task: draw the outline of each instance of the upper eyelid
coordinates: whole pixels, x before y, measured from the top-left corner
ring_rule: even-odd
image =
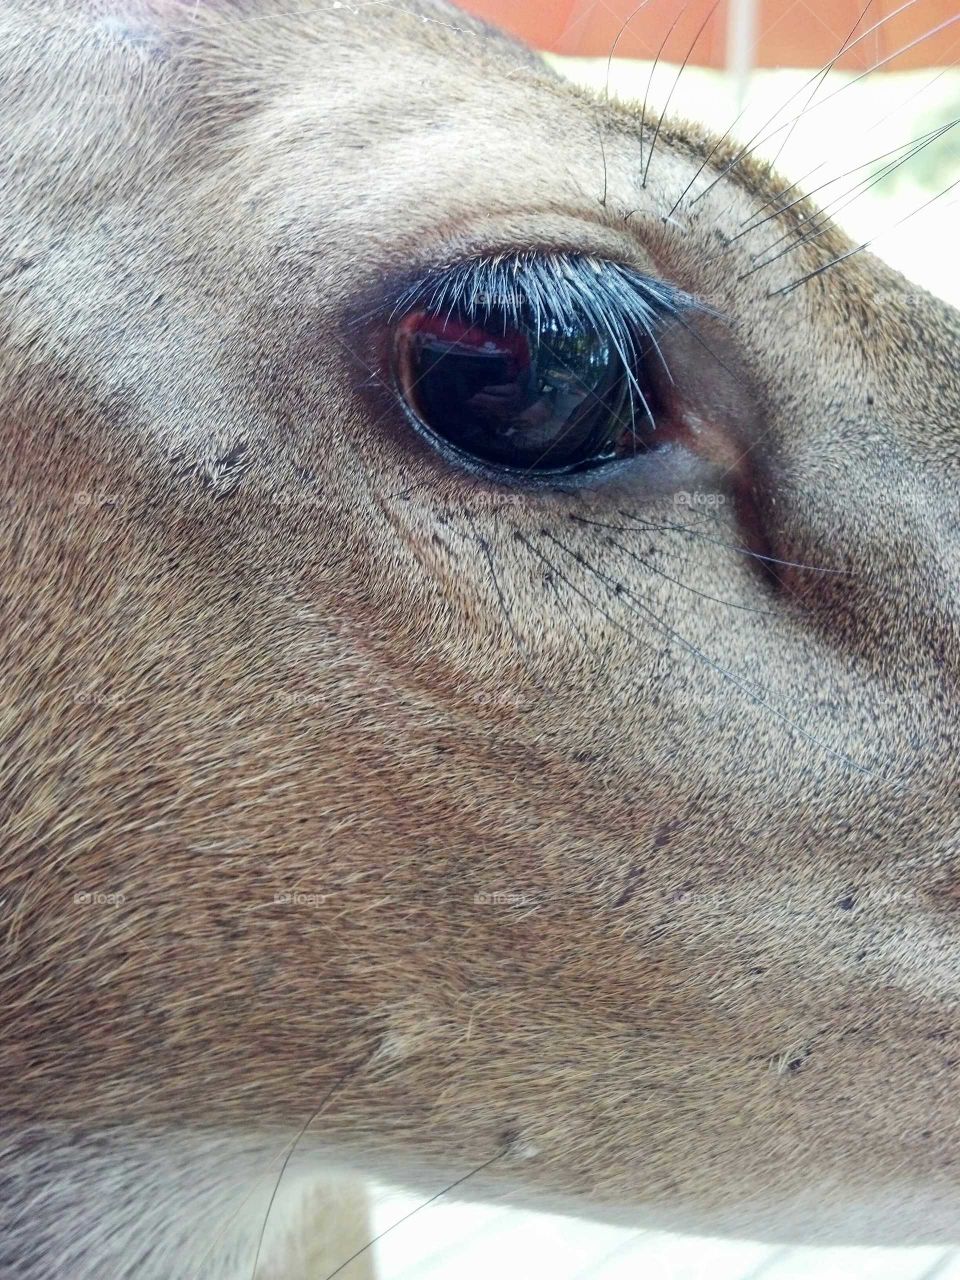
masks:
[[[631,343],[633,332],[653,334],[663,322],[693,311],[715,311],[708,305],[669,282],[648,275],[632,265],[587,254],[525,251],[484,256],[474,255],[421,274],[399,289],[388,310],[388,325],[419,307],[439,313],[458,310],[479,319],[494,314],[506,324],[530,316],[558,319],[576,319],[619,334],[624,342]]]
[[[553,264],[566,268],[581,266],[581,279],[589,279],[591,269],[599,282],[605,272],[615,272],[626,278],[631,278],[640,288],[649,288],[652,295],[658,293],[675,306],[702,305],[699,300],[667,281],[647,275],[634,266],[617,260],[579,251],[542,251],[523,249],[486,255],[473,254],[418,273],[416,277],[409,278],[398,292],[395,306],[400,307],[435,286],[457,276],[487,277],[491,281],[501,279],[512,270],[521,290],[533,272]],[[496,290],[487,290],[488,294],[494,294]]]
[[[615,267],[664,290],[669,290],[675,301],[681,297],[691,306],[722,318],[721,314],[703,298],[695,297],[670,281],[670,272],[648,245],[640,246],[636,225],[628,236],[586,218],[562,218],[545,233],[531,217],[530,235],[501,240],[477,227],[438,228],[437,238],[447,241],[446,249],[435,243],[432,254],[423,242],[410,244],[405,251],[392,251],[377,274],[356,286],[351,295],[343,299],[340,308],[340,326],[346,340],[357,340],[364,330],[370,339],[391,325],[418,289],[471,262],[491,262],[527,258],[586,258]]]

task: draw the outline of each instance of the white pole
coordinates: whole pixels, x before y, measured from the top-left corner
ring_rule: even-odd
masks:
[[[756,35],[759,0],[729,0],[727,28],[726,60],[727,70],[735,89],[737,111],[742,110],[745,104],[751,75],[754,68],[757,35]]]

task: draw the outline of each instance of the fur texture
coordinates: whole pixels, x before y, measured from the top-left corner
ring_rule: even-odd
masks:
[[[492,1160],[462,1191],[656,1226],[814,1242],[959,1241],[957,760],[960,318],[864,252],[792,292],[776,292],[848,247],[834,230],[751,276],[752,257],[813,214],[802,204],[735,242],[737,231],[786,183],[745,160],[694,202],[736,155],[693,125],[664,123],[643,188],[652,124],[557,81],[526,52],[440,3],[68,4],[19,2],[0,15],[0,418],[3,497],[0,776],[3,831],[0,1272],[31,1280],[55,1276],[187,1280],[252,1266],[248,1235],[222,1222],[244,1177],[256,1184],[305,1123],[296,1168],[353,1168],[432,1189]],[[404,281],[473,255],[554,250],[622,262],[702,299],[716,314],[668,339],[682,434],[666,473],[637,467],[580,487],[510,490],[448,465],[408,428],[390,379],[389,305]],[[724,498],[705,518],[675,497],[703,486]],[[691,195],[663,220],[705,159]]]

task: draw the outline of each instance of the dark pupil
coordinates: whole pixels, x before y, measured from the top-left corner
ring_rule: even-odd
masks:
[[[495,316],[480,324],[456,312],[445,316],[419,311],[404,318],[398,336],[401,381],[408,403],[426,426],[462,450],[481,460],[529,470],[569,470],[588,462],[636,451],[642,447],[633,432],[633,412],[643,413],[642,405],[632,404],[630,381],[622,360],[610,338],[582,327],[566,327],[555,320],[544,319],[538,328],[531,324],[497,325]]]

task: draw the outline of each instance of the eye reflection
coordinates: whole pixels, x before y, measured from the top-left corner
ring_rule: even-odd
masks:
[[[445,315],[420,310],[406,316],[397,329],[397,376],[409,406],[425,426],[475,458],[515,468],[543,471],[561,471],[644,449],[633,424],[634,400],[639,387],[610,336],[579,325],[567,325],[555,317],[543,317],[538,325],[522,323],[496,325],[495,316],[483,325],[455,310]]]

